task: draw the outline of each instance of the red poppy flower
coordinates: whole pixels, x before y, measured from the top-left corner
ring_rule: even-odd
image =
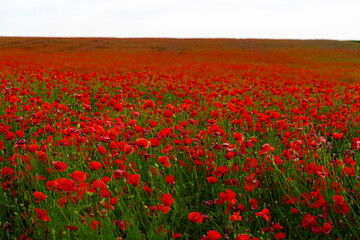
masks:
[[[332,136],[335,140],[339,140],[343,137],[343,133],[333,133]]]
[[[50,103],[46,102],[44,102],[42,106],[43,111],[46,112],[50,110],[51,110],[52,106]]]
[[[123,150],[125,154],[129,154],[129,155],[133,153],[134,152],[134,148],[130,145],[124,145]]]
[[[305,215],[303,220],[301,224],[301,225],[304,229],[308,228],[317,224],[317,220],[315,216],[313,216],[309,213],[306,215]]]
[[[54,182],[50,181],[49,183],[48,181],[47,187],[51,189],[51,186],[53,186],[55,187],[57,191],[61,191],[70,192],[74,190],[75,188],[75,182],[71,181],[71,180],[64,178],[59,178]]]
[[[323,233],[323,228],[320,226],[311,226],[311,230],[314,234],[318,234]]]
[[[36,204],[37,203],[41,201],[46,199],[47,197],[44,193],[36,191],[33,193],[33,194],[36,200]]]
[[[45,131],[49,133],[50,131],[51,133],[52,128],[48,123],[45,127]]]
[[[144,108],[148,108],[155,107],[155,102],[151,100],[147,100],[143,106]]]
[[[19,101],[18,97],[16,96],[11,96],[8,101],[10,103],[15,103]]]
[[[235,155],[235,153],[231,151],[230,151],[226,153],[225,157],[227,160],[231,160]]]
[[[22,130],[17,130],[19,131],[15,131],[17,132],[15,133],[17,137],[21,139],[24,138],[25,134]]]
[[[66,228],[67,230],[72,231],[78,231],[78,227],[75,225],[71,226],[73,225],[68,225]]]
[[[281,223],[276,223],[278,224],[273,224],[271,227],[276,230],[280,230],[284,228],[279,224]]]
[[[39,160],[40,160],[43,159],[41,160],[47,159],[47,154],[44,152],[40,151],[36,151],[36,154]]]
[[[251,192],[257,187],[258,187],[260,182],[256,179],[255,180],[255,175],[256,174],[252,173],[248,176],[244,176],[246,177],[244,178],[245,184],[244,189],[249,192]]]
[[[28,148],[29,151],[33,153],[35,153],[37,150],[39,146],[34,144],[30,144]]]
[[[128,177],[126,182],[134,186],[138,186],[140,178],[138,174],[131,175],[131,173]]]
[[[102,198],[110,198],[112,196],[111,192],[107,189],[101,189],[100,192]]]
[[[182,237],[182,234],[178,233],[172,233],[172,238],[174,239],[178,239],[176,238]]]
[[[217,240],[223,237],[221,235],[219,232],[212,230],[210,230],[207,235],[208,240]]]
[[[105,147],[101,146],[98,146],[98,151],[101,155],[105,155],[107,151],[106,151]]]
[[[37,214],[37,218],[39,218],[43,220],[44,221],[50,221],[50,219],[48,215],[48,213],[46,209],[40,210],[42,209],[35,208],[36,214]]]
[[[241,212],[246,212],[247,210],[245,206],[243,204],[239,203],[237,207]]]
[[[94,161],[89,163],[90,167],[93,171],[98,170],[104,166],[99,162],[98,161]]]
[[[162,205],[164,204],[161,204],[157,205],[157,210],[161,212],[163,213],[161,214],[166,214],[170,211],[170,207],[168,206]]]
[[[227,190],[225,191],[226,195],[227,201],[232,202],[234,198],[235,200],[236,196],[236,195],[234,191],[230,190]]]
[[[350,211],[350,207],[348,205],[344,200],[344,198],[340,195],[335,195],[333,198],[334,202],[335,201],[334,205],[334,209],[336,213],[340,213],[341,212],[345,215]]]
[[[6,165],[1,171],[0,173],[3,177],[7,175],[7,176],[11,176],[13,173],[14,171],[15,170],[8,167]]]
[[[292,208],[291,211],[293,214],[297,214],[299,212],[296,208]]]
[[[351,157],[347,156],[346,156],[344,160],[345,163],[350,165],[351,166],[355,166],[356,164],[356,163]]]
[[[156,127],[158,123],[157,121],[153,121],[149,120],[149,125],[152,127]]]
[[[275,156],[274,155],[274,160],[275,164],[280,165],[284,162],[279,158],[280,157]]]
[[[151,139],[149,140],[150,142],[151,147],[157,147],[162,143],[160,141],[154,138],[155,139]]]
[[[69,175],[73,180],[75,182],[82,182],[86,180],[86,174],[82,171],[74,171],[73,174],[69,174]]]
[[[159,163],[164,165],[165,167],[169,168],[171,165],[170,161],[169,163],[169,158],[166,156],[160,156],[158,159]]]
[[[355,137],[353,140],[352,145],[352,149],[356,150],[360,150],[360,138],[359,137]]]
[[[220,199],[224,200],[222,201],[227,201],[228,203],[232,205],[236,204],[237,200],[235,199],[236,197],[236,193],[231,190],[226,190],[225,193],[221,192],[219,194]]]
[[[7,131],[5,134],[5,140],[14,140],[16,137],[14,133],[10,131]]]
[[[188,216],[189,221],[195,223],[202,223],[203,221],[203,217],[201,213],[199,212],[191,212]]]
[[[95,230],[98,228],[101,228],[101,222],[97,221],[98,220],[93,220],[91,223],[90,232],[92,229]]]
[[[265,208],[260,212],[255,213],[255,215],[263,218],[267,221],[271,220],[270,219],[270,211],[266,208]]]
[[[135,131],[141,133],[139,132],[143,132],[144,128],[140,126],[134,126],[134,129]]]
[[[244,141],[244,137],[243,133],[233,133],[234,137],[234,140],[238,141],[236,142],[239,143],[243,143]]]
[[[280,232],[279,232],[275,234],[274,238],[277,240],[281,240],[285,238],[286,237],[286,233]]]
[[[2,189],[6,191],[7,190],[10,188],[11,188],[12,185],[10,181],[7,181],[3,183],[2,182],[1,187],[4,188]]]
[[[125,230],[130,227],[130,223],[128,222],[126,222],[122,220],[114,220],[114,223],[119,226],[122,230]]]
[[[149,148],[150,144],[149,146],[149,141],[144,138],[140,138],[136,140],[135,143],[138,147],[141,147],[145,149]]]
[[[169,175],[167,176],[166,176],[165,180],[167,184],[175,184],[175,177],[173,175]]]
[[[163,114],[164,117],[168,118],[174,115],[172,111],[171,113],[171,111],[167,109],[166,111],[165,109],[165,112]]]
[[[238,236],[234,239],[237,240],[250,240],[251,238],[249,234],[241,234],[237,235]]]
[[[110,204],[112,205],[116,205],[118,201],[118,198],[120,197],[117,196],[110,199]]]
[[[324,228],[323,226],[324,232],[326,234],[330,233],[333,228],[334,227],[330,224],[326,222],[325,224],[324,222]]]
[[[95,180],[93,183],[91,188],[90,191],[94,192],[98,190],[99,189],[106,189],[107,187],[105,182],[101,180]]]
[[[170,206],[172,205],[174,201],[173,198],[171,194],[164,194],[162,198],[162,201],[165,206]]]
[[[240,212],[236,212],[234,213],[230,216],[230,220],[233,221],[242,221],[242,216],[240,216]]]
[[[64,172],[67,168],[67,167],[66,163],[60,162],[61,161],[57,161],[52,163],[55,169],[59,171],[60,172]]]
[[[219,182],[218,181],[218,179],[212,176],[208,177],[207,176],[207,181],[212,184],[215,183]]]
[[[257,209],[258,208],[257,204],[257,200],[253,198],[250,200],[251,209],[252,208],[253,209]]]

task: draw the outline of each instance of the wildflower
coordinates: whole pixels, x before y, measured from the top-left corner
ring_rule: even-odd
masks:
[[[101,155],[105,155],[107,151],[106,150],[103,146],[98,146],[98,151]]]
[[[131,175],[131,173],[128,177],[126,182],[134,186],[138,186],[140,177],[138,176],[140,175],[136,174]]]
[[[270,211],[266,208],[264,208],[261,212],[255,213],[255,215],[263,218],[267,221],[271,220],[270,219]]]
[[[128,222],[126,222],[122,220],[114,220],[114,223],[119,226],[122,230],[128,230],[126,229],[130,227],[130,223]]]
[[[52,163],[55,169],[59,171],[60,172],[64,172],[67,168],[67,167],[66,163],[60,162],[61,161],[57,161]]]
[[[169,163],[169,158],[166,156],[160,156],[158,159],[159,163],[164,165],[165,167],[169,168],[171,165],[170,161]]]
[[[138,147],[141,147],[145,149],[149,148],[150,144],[149,145],[149,141],[144,138],[140,138],[136,140],[135,143]]]
[[[343,133],[333,133],[332,136],[335,140],[339,140],[343,137]]]
[[[173,198],[171,194],[164,194],[162,198],[162,201],[165,206],[170,206],[172,205],[174,201]]]
[[[36,204],[37,203],[41,201],[46,199],[47,197],[44,193],[36,191],[33,193],[33,194],[36,200]]]
[[[219,182],[218,181],[218,179],[212,176],[208,177],[207,176],[207,181],[212,184],[215,183]]]
[[[340,213],[341,212],[345,215],[350,211],[350,207],[348,205],[344,200],[344,198],[340,195],[335,195],[333,198],[334,202],[335,201],[334,205],[334,209],[336,213]]]
[[[250,240],[251,238],[249,234],[241,234],[237,235],[237,236],[235,240]]]
[[[97,228],[101,228],[101,222],[97,221],[98,220],[93,220],[91,223],[90,232],[92,230],[96,230]]]
[[[242,221],[242,216],[240,216],[240,212],[236,212],[234,213],[230,216],[230,220],[233,221]]]
[[[251,209],[252,208],[253,209],[257,209],[258,208],[257,204],[257,200],[253,198],[250,200]]]
[[[274,237],[276,240],[280,240],[285,238],[286,237],[286,233],[281,232],[277,232],[279,233],[276,233]]]
[[[223,237],[221,235],[219,232],[212,230],[210,230],[207,235],[208,240],[217,240]]]
[[[164,111],[163,115],[164,117],[169,118],[174,115],[172,111],[171,113],[171,111],[167,109],[167,110]]]
[[[333,226],[329,223],[325,222],[324,225],[323,229],[325,234],[329,234],[333,228]]]
[[[78,182],[82,182],[86,180],[86,174],[82,171],[74,171],[73,174],[69,174],[69,176],[74,180],[72,181]]]
[[[308,228],[317,224],[317,221],[315,216],[313,216],[309,213],[306,215],[305,215],[301,224],[301,225],[304,229]]]
[[[34,144],[30,144],[28,147],[28,150],[33,153],[35,153],[37,150],[39,146]]]
[[[91,170],[96,171],[94,170],[98,170],[104,166],[99,162],[97,161],[92,161],[94,162],[90,162],[90,166]]]
[[[49,218],[48,213],[46,209],[40,210],[42,209],[35,208],[36,214],[37,214],[37,218],[39,218],[43,220],[44,221],[50,221],[50,216]]]
[[[175,177],[173,175],[169,175],[167,176],[166,176],[165,180],[167,184],[175,184]]]
[[[360,150],[360,138],[359,137],[355,137],[353,140],[352,145],[352,149],[356,150]]]
[[[200,212],[191,212],[188,216],[189,221],[195,223],[202,223],[203,221],[203,217]]]
[[[21,139],[24,138],[25,134],[22,130],[19,130],[15,132],[16,136]]]

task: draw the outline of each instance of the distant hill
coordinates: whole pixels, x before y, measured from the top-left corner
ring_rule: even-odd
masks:
[[[220,66],[224,68],[230,68],[242,66],[284,66],[324,72],[337,71],[341,68],[343,72],[349,71],[349,76],[359,78],[360,72],[360,57],[360,42],[352,41],[308,40],[275,40],[253,39],[170,39],[136,38],[132,39],[106,38],[62,38],[14,37],[0,37],[0,62],[9,64],[25,62],[57,68],[87,69],[113,71],[120,68],[131,68],[136,69],[149,67],[154,68],[170,67],[175,68],[205,68],[213,66]]]

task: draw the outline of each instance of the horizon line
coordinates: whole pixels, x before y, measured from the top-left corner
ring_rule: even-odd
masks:
[[[162,39],[185,40],[208,40],[206,39],[213,40],[294,40],[305,41],[307,40],[312,41],[310,40],[319,41],[352,41],[360,41],[360,40],[352,39],[342,39],[320,38],[256,38],[248,37],[250,38],[244,37],[246,38],[226,37],[152,37],[127,37],[105,36],[40,36],[32,35],[33,36],[4,35],[6,36],[0,35],[0,38],[59,38],[68,39],[72,38],[83,39],[90,39],[94,38],[105,39]]]

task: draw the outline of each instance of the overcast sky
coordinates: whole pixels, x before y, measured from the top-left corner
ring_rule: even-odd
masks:
[[[61,37],[165,37],[188,38],[268,38],[360,40],[360,0],[60,0],[0,0],[0,36],[38,36]]]

